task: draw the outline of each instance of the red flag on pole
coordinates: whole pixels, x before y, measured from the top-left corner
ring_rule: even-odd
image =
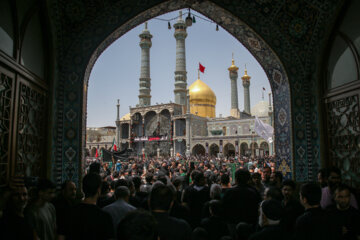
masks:
[[[97,148],[96,151],[95,157],[98,158],[99,156]]]
[[[204,73],[205,68],[200,62],[199,64],[199,68],[200,72]]]

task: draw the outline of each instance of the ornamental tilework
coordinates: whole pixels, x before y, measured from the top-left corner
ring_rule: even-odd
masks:
[[[277,167],[288,177],[294,177],[299,181],[311,180],[320,163],[319,145],[319,119],[311,115],[318,115],[317,98],[310,100],[310,96],[317,96],[317,87],[310,87],[311,82],[315,82],[316,71],[320,68],[312,69],[321,54],[321,42],[326,40],[325,34],[328,22],[334,19],[335,11],[342,5],[336,1],[314,0],[288,0],[284,1],[268,0],[243,0],[239,1],[219,0],[206,1],[202,0],[175,0],[163,1],[159,0],[135,1],[98,0],[80,1],[50,0],[50,9],[56,30],[58,77],[54,87],[56,96],[54,116],[53,161],[53,179],[59,182],[66,179],[77,181],[82,178],[79,175],[82,164],[80,158],[84,144],[84,137],[80,134],[72,134],[70,129],[83,134],[86,121],[86,88],[92,66],[105,48],[128,31],[147,20],[165,13],[188,7],[210,17],[241,42],[254,56],[260,63],[268,77],[274,94],[273,98],[275,115],[276,140],[275,145],[278,162]],[[311,69],[313,75],[308,74]]]

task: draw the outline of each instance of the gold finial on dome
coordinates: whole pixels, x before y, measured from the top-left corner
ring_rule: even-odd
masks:
[[[190,112],[198,116],[205,117],[215,117],[216,97],[215,93],[212,90],[209,86],[199,79],[198,79],[189,87],[190,99]]]
[[[245,73],[242,78],[243,79],[250,79],[251,77],[247,74],[247,70],[246,65],[245,63]]]
[[[238,71],[239,68],[234,64],[234,53],[232,53],[232,65],[227,69],[230,71]]]

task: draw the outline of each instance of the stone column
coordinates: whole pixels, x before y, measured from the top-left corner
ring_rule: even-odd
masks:
[[[191,124],[190,119],[191,121],[190,109],[190,105],[189,101],[190,97],[189,90],[187,90],[187,99],[186,104],[187,102],[186,111],[186,151],[185,155],[188,157],[190,157],[191,154],[190,150],[191,142],[190,144],[191,138]]]
[[[232,59],[232,65],[228,68],[229,72],[229,76],[231,81],[231,110],[230,112],[231,116],[235,117],[236,118],[240,118],[240,113],[238,105],[238,91],[237,86],[238,72],[238,68],[234,63],[234,59]]]
[[[141,48],[141,71],[139,81],[140,79],[139,88],[139,105],[142,106],[147,106],[151,105],[151,97],[150,93],[151,91],[150,86],[151,88],[150,67],[150,49],[152,45],[152,44],[151,40],[152,36],[148,30],[147,27],[147,22],[145,22],[145,28],[139,36],[140,38],[140,42],[139,44]]]
[[[173,26],[175,30],[174,36],[176,40],[176,58],[175,81],[175,87],[174,91],[175,99],[175,103],[179,104],[184,105],[186,104],[186,100],[187,78],[186,65],[185,38],[187,37],[186,26],[185,22],[182,18],[182,13],[180,10],[178,20]]]
[[[144,118],[142,115],[142,136],[145,136],[145,127],[144,122]],[[142,144],[142,155],[146,154],[145,153],[145,142],[141,142]]]
[[[132,115],[131,118],[129,126],[129,148],[133,147],[132,146],[131,141],[132,143],[132,123],[133,125],[132,119]]]
[[[244,112],[248,113],[249,115],[251,114],[250,105],[250,92],[249,94],[250,81],[251,77],[247,75],[247,70],[245,67],[245,73],[243,77],[242,78],[244,90]]]
[[[120,105],[120,101],[118,98],[117,109],[117,117],[115,122],[116,124],[116,144],[118,148],[120,145],[120,137],[121,139],[120,130],[121,132],[120,116],[119,109]]]

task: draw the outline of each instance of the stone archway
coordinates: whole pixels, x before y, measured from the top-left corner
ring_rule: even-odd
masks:
[[[204,156],[205,154],[205,148],[204,146],[200,144],[196,144],[192,149],[192,154],[195,155]]]
[[[224,147],[224,156],[230,157],[231,156],[235,156],[235,146],[233,144],[229,143],[227,143]]]
[[[243,157],[244,156],[248,155],[248,148],[249,150],[248,145],[246,142],[242,142],[244,143],[241,143],[240,148],[240,153]]]
[[[210,145],[209,150],[209,155],[212,156],[217,156],[219,152],[219,146],[216,144],[214,143]]]
[[[55,128],[58,128],[54,137],[56,144],[53,152],[55,161],[54,165],[62,165],[60,171],[54,172],[53,179],[66,179],[71,178],[78,182],[82,163],[73,159],[83,159],[83,147],[85,143],[84,136],[73,134],[75,128],[81,134],[86,124],[86,104],[88,79],[92,68],[96,60],[106,47],[134,27],[149,19],[168,12],[182,8],[191,8],[211,18],[241,42],[253,55],[257,59],[267,75],[274,94],[273,98],[276,134],[281,134],[282,138],[276,138],[276,154],[279,165],[288,178],[292,177],[291,165],[292,149],[291,107],[290,88],[286,71],[277,55],[259,35],[239,18],[241,14],[236,16],[210,1],[179,1],[174,0],[161,3],[155,6],[144,4],[143,12],[133,15],[128,19],[124,19],[115,11],[116,7],[122,10],[122,6],[114,6],[97,19],[94,27],[102,34],[94,35],[94,29],[87,28],[72,42],[63,58],[64,65],[63,70],[60,74],[60,79],[65,81],[59,81],[56,87],[58,97],[56,106],[60,109],[55,117]],[[274,33],[273,29],[269,30],[272,25],[267,23],[265,19],[262,19],[265,31],[260,32],[263,37]],[[290,48],[285,48],[291,57],[291,61],[298,61],[296,51]],[[286,47],[287,40],[279,34],[277,39]],[[109,20],[113,20],[116,24],[111,28],[104,27]],[[242,9],[246,12],[252,7],[245,4]],[[64,158],[55,157],[64,155]],[[61,178],[57,177],[60,172]],[[303,67],[299,64],[298,68]]]

